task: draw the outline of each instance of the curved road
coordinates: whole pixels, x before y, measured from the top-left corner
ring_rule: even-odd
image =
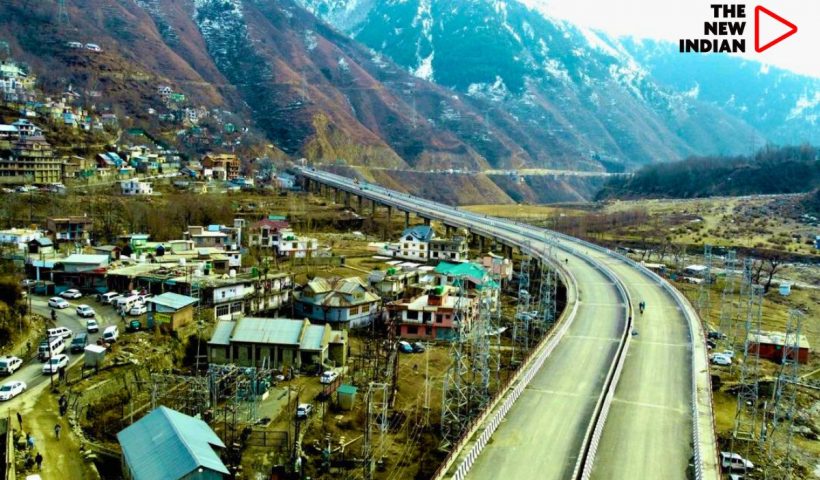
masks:
[[[693,396],[692,347],[687,320],[674,298],[658,282],[625,261],[590,247],[578,240],[561,235],[551,239],[560,256],[571,259],[565,266],[577,277],[580,301],[578,313],[571,328],[493,435],[492,441],[478,458],[469,474],[470,478],[570,478],[594,407],[613,358],[624,323],[624,306],[613,283],[591,263],[608,268],[629,293],[635,303],[645,299],[648,305],[646,313],[633,319],[636,330],[603,432],[592,474],[593,478],[687,478],[687,468],[693,455],[693,420],[691,406]],[[455,208],[370,185],[358,185],[347,178],[303,168],[300,175],[405,211],[411,211],[511,243],[540,250],[546,247],[546,231],[529,225],[463,212]],[[704,454],[714,456],[714,439],[710,432],[703,437],[711,449]],[[701,460],[710,467],[709,477],[718,478],[713,461]],[[709,427],[710,417],[700,420]]]

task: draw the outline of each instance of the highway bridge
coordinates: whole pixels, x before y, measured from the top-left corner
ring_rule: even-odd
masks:
[[[559,265],[562,279],[568,286],[568,307],[542,354],[530,357],[537,361],[510,402],[498,403],[457,448],[437,477],[462,479],[529,478],[548,479],[584,478],[615,479],[719,479],[709,374],[703,332],[694,310],[685,298],[663,279],[633,261],[598,246],[568,236],[512,221],[480,215],[310,168],[302,168],[298,171],[306,189],[343,197],[348,207],[355,198],[360,214],[366,200],[374,213],[377,207],[386,208],[389,219],[394,211],[403,212],[407,226],[410,214],[442,222],[446,228],[466,228],[483,246],[485,241],[500,242],[509,253],[515,248],[543,262]],[[645,314],[633,313],[632,306],[643,300],[648,305]]]

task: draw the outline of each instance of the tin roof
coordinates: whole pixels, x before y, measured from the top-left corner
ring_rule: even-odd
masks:
[[[182,478],[200,468],[211,470],[228,475],[228,471],[213,447],[225,448],[225,445],[204,421],[188,416],[163,406],[162,405],[132,425],[119,432],[117,436],[122,448],[124,458],[135,480],[158,480]]]
[[[179,310],[197,302],[198,300],[192,297],[171,292],[167,292],[157,296],[148,298],[146,302],[152,303],[174,309],[175,310]]]

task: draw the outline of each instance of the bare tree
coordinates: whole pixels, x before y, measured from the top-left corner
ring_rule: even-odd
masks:
[[[779,253],[775,252],[767,253],[762,260],[763,270],[767,277],[764,286],[764,291],[768,292],[771,286],[774,276],[784,265],[785,258]]]

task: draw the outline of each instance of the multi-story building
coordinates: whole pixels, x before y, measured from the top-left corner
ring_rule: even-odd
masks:
[[[239,177],[240,169],[240,162],[237,156],[233,154],[222,154],[208,153],[203,157],[202,164],[204,168],[212,170],[214,179],[227,180],[231,180]]]
[[[69,216],[65,217],[53,217],[47,218],[47,229],[51,237],[57,242],[81,242],[85,243],[90,240],[93,229],[93,220],[85,216]]]
[[[294,292],[294,311],[296,316],[307,318],[313,321],[324,323],[339,324],[346,328],[354,328],[369,325],[377,316],[381,300],[378,296],[368,290],[366,284],[357,277],[353,277],[331,281],[318,277],[311,280],[300,292]]]
[[[199,226],[188,226],[188,230],[184,233],[185,239],[193,241],[195,248],[206,247],[210,247],[226,249],[237,242],[236,231],[233,227],[229,227],[222,225],[208,225],[207,227]]]
[[[480,261],[482,266],[489,271],[490,275],[501,280],[509,280],[512,278],[513,270],[513,262],[509,259],[491,252],[482,257]]]
[[[319,247],[317,239],[310,237],[299,236],[291,229],[286,221],[267,220],[267,219],[256,223],[252,226],[249,241],[249,245],[264,248],[269,248],[274,249],[277,256],[283,256],[299,258],[305,258],[314,256]]]
[[[465,237],[459,236],[455,236],[449,239],[442,239],[434,238],[429,241],[429,260],[443,260],[455,262],[464,261],[468,259],[469,250],[468,243]]]
[[[414,339],[447,340],[452,338],[458,321],[470,323],[475,319],[478,312],[478,296],[473,293],[460,294],[457,288],[443,286],[429,287],[421,293],[389,303],[387,307],[389,313],[396,322],[397,333],[403,338]]]
[[[25,137],[21,135],[20,139],[13,145],[11,158],[0,158],[0,177],[12,178],[22,183],[47,184],[62,182],[62,161],[55,157],[50,144],[41,136],[31,136]]]
[[[430,242],[434,237],[434,232],[430,226],[424,225],[420,225],[406,228],[402,234],[399,245],[398,256],[407,259],[413,260],[426,261],[429,257],[429,246]]]
[[[288,222],[284,220],[279,220],[263,219],[250,226],[249,245],[264,248],[277,248],[280,238],[280,232],[290,230],[290,226]]]
[[[132,179],[128,180],[125,180],[120,183],[121,193],[128,196],[147,195],[152,195],[153,191],[152,184],[148,182],[144,182],[138,179]]]
[[[20,136],[18,129],[13,125],[0,124],[0,150],[11,150],[14,144],[19,140]]]
[[[0,230],[0,244],[11,245],[15,246],[19,250],[25,250],[29,242],[42,237],[42,232],[34,229],[16,228],[11,228],[13,229]]]

